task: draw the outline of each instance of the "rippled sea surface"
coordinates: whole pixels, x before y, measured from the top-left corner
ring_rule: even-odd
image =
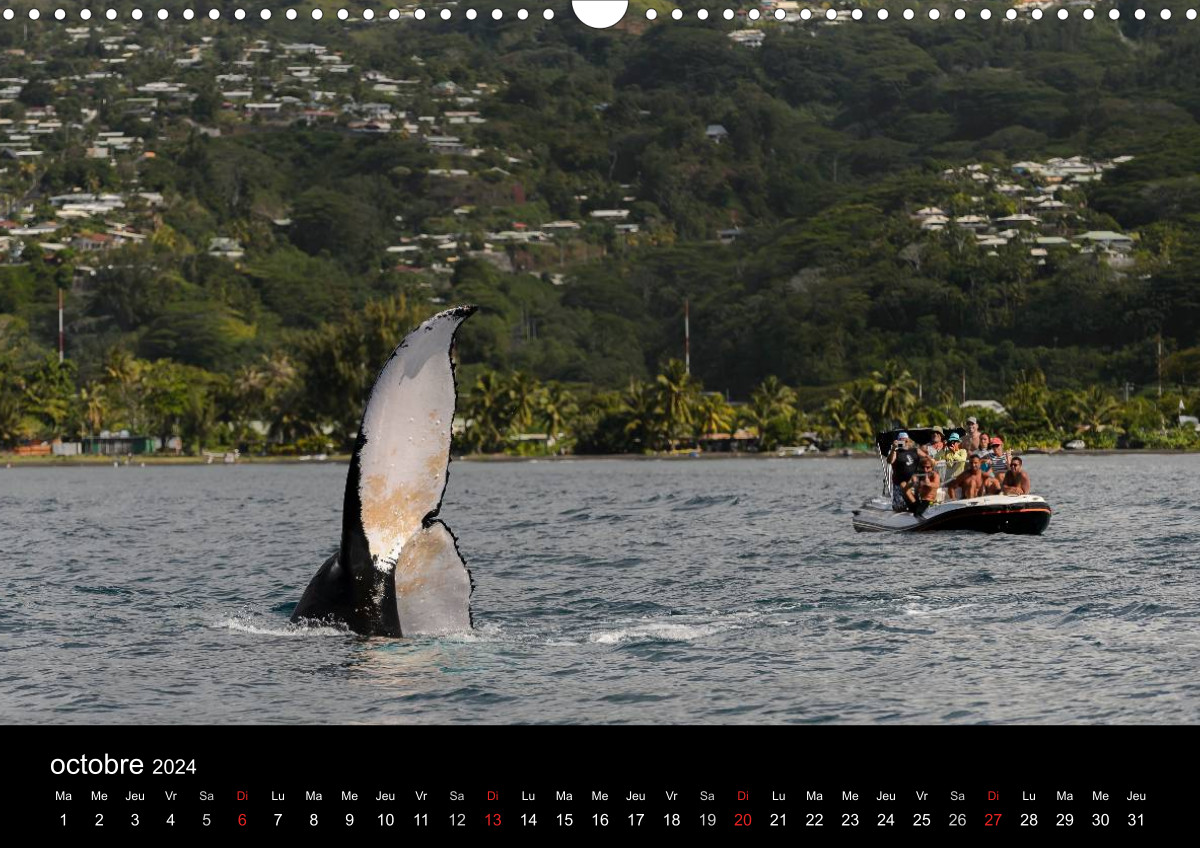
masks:
[[[840,459],[612,460],[454,464],[443,512],[475,577],[475,632],[440,639],[365,639],[330,628],[294,628],[287,620],[305,585],[337,543],[346,466],[331,464],[0,469],[0,721],[27,723],[519,723],[1196,723],[1200,710],[1200,456],[1031,456],[1027,470],[1056,513],[1042,538],[946,532],[902,537],[854,533],[849,512],[877,488],[878,462]]]

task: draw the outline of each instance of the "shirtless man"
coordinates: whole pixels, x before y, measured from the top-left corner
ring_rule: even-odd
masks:
[[[967,419],[966,426],[966,434],[963,446],[967,449],[968,453],[973,453],[981,450],[986,450],[987,445],[982,441],[977,418],[973,416]]]
[[[1004,495],[1015,496],[1028,494],[1031,488],[1029,476],[1023,469],[1023,461],[1021,457],[1012,457],[1008,468],[1001,482],[1001,490]]]
[[[922,515],[928,507],[936,502],[941,481],[933,460],[928,457],[922,457],[920,465],[921,473],[914,476],[910,484],[915,494],[915,498],[912,503],[912,512],[918,516]]]
[[[960,499],[968,499],[980,496],[985,493],[985,478],[981,470],[982,461],[980,457],[972,455],[968,459],[967,469],[959,475],[947,485],[948,495],[957,489],[960,494]]]

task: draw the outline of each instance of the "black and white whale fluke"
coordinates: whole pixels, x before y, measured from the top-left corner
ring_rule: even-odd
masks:
[[[470,596],[473,584],[449,528],[437,518],[446,485],[456,398],[451,349],[456,330],[477,307],[461,306],[437,314],[410,332],[395,350],[377,377],[367,401],[347,478],[340,549],[323,564],[306,589],[291,618],[340,622],[360,634],[396,636],[438,635],[471,629]]]

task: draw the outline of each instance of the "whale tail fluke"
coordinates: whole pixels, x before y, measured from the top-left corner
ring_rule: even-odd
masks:
[[[449,529],[437,518],[447,481],[456,399],[452,350],[457,329],[475,310],[475,306],[461,306],[436,314],[409,333],[384,365],[370,391],[348,473],[343,508],[343,530],[339,553],[323,565],[298,604],[293,618],[332,618],[365,635],[414,636],[468,631],[472,625],[470,606],[472,580]]]
[[[472,586],[470,574],[457,549],[455,537],[441,521],[433,521],[414,535],[404,547],[395,568],[395,583],[396,601],[402,635],[441,635],[469,631],[472,625],[469,602]]]

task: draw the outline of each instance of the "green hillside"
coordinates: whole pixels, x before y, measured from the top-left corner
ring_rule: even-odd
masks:
[[[888,419],[956,420],[962,399],[998,399],[1011,409],[993,425],[1046,445],[1083,430],[1093,443],[1192,444],[1176,419],[1200,403],[1200,48],[1187,22],[1148,19],[933,23],[852,23],[748,21],[650,24],[631,14],[619,29],[592,32],[556,5],[558,20],[448,21],[203,22],[186,25],[33,23],[0,27],[6,79],[0,83],[0,444],[128,429],[202,445],[305,451],[346,444],[377,366],[412,323],[446,305],[473,301],[483,308],[461,331],[460,386],[473,424],[462,444],[481,450],[515,449],[515,433],[570,433],[562,445],[594,451],[666,448],[745,424],[769,447],[814,430],[826,441],[855,442]],[[58,291],[66,297],[66,363],[57,365]],[[684,302],[690,306],[690,376],[681,370]]]

